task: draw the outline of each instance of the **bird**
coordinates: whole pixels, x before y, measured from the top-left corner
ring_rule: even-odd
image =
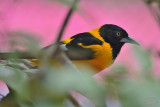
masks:
[[[92,30],[88,32],[85,32],[77,34],[66,39],[61,41],[59,47],[60,45],[60,49],[62,49],[69,59],[77,66],[81,63],[82,64],[86,64],[93,68],[97,72],[101,71],[106,68],[113,64],[119,54],[122,47],[125,43],[129,43],[139,45],[139,43],[130,37],[126,31],[121,27],[117,25],[111,24],[105,24],[98,28]],[[31,64],[37,66],[39,61],[38,59],[36,60],[32,60],[31,58]],[[44,49],[48,48],[52,45],[50,45],[42,49]]]
[[[72,36],[66,39],[61,41],[59,46],[60,48],[66,55],[71,61],[77,67],[82,64],[85,64],[93,68],[96,73],[99,72],[113,64],[119,54],[122,47],[125,43],[129,43],[138,45],[140,44],[133,39],[132,39],[124,29],[119,26],[111,24],[105,24],[98,28],[92,30],[88,32],[80,33]],[[33,65],[36,66],[38,66],[41,61],[41,59],[29,59],[31,58],[26,56],[25,58]],[[72,102],[77,105],[79,105],[75,99],[69,93],[68,97],[70,100]],[[12,56],[17,55],[13,53],[9,53],[6,55],[6,53],[0,53],[1,56]],[[41,49],[44,50],[44,51],[52,46],[54,44],[52,44]],[[23,56],[20,58],[23,59]]]

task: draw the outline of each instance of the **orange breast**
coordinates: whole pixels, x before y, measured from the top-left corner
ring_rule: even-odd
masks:
[[[77,66],[79,66],[79,63],[82,63],[87,64],[95,69],[97,70],[95,71],[100,71],[111,65],[113,62],[112,52],[112,48],[111,47],[108,43],[104,42],[102,46],[101,45],[97,45],[83,46],[83,47],[87,48],[91,48],[96,52],[94,56],[94,59],[88,60],[83,60],[73,61],[73,63]]]
[[[87,64],[88,62],[91,66],[100,71],[111,65],[113,62],[112,49],[109,43],[105,42],[105,40],[101,37],[100,32],[99,33],[100,28],[96,28],[98,29],[95,29],[89,32],[91,34],[95,37],[102,41],[103,41],[103,45],[102,46],[98,45],[94,45],[88,46],[85,47],[92,48],[95,52],[96,50],[95,58],[91,60],[87,60]]]

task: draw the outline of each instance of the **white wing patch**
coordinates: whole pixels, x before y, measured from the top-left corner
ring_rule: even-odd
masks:
[[[61,44],[60,47],[63,51],[67,51],[68,50],[66,46],[66,44]]]

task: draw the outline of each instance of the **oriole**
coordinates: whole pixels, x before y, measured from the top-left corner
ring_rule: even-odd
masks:
[[[139,44],[134,40],[132,39],[124,29],[116,25],[110,24],[106,24],[102,26],[91,31],[77,34],[65,40],[61,41],[61,46],[60,44],[61,49],[65,51],[66,55],[71,59],[73,63],[78,62],[87,64],[94,68],[96,71],[100,71],[111,65],[115,60],[119,53],[123,45],[126,43]],[[30,60],[32,64],[37,65],[35,60]]]

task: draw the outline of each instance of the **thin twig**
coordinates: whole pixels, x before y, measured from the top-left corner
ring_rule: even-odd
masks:
[[[54,56],[59,52],[61,51],[59,48],[61,38],[62,38],[64,32],[66,27],[73,12],[74,11],[77,4],[79,0],[74,0],[71,6],[71,7],[68,12],[63,23],[59,33],[57,37],[56,42],[53,43],[53,45],[57,45],[55,50],[54,48],[53,50],[55,51],[51,52],[52,54],[49,56]],[[51,44],[49,47],[52,46]]]
[[[152,8],[151,3],[152,5],[152,1],[150,0],[143,0],[146,5],[155,19],[160,26],[160,15],[158,11],[158,10],[160,7],[159,7],[158,8],[156,11]],[[158,7],[160,3],[160,1],[157,1],[158,5]]]
[[[56,40],[56,42],[55,42],[51,45],[44,48],[42,49],[44,50],[48,49],[47,53],[46,51],[44,58],[42,59],[45,60],[55,57],[56,59],[56,56],[62,52],[60,48],[59,47],[61,38],[62,38],[64,32],[66,27],[73,12],[79,0],[74,0],[66,16],[64,20],[61,28]],[[63,63],[63,61],[59,59],[59,61]],[[67,62],[69,62],[69,58],[68,61],[64,60]]]
[[[66,27],[73,12],[79,0],[74,0],[71,7],[68,12],[63,23],[60,31],[57,37],[57,38],[56,42],[60,42],[61,39],[63,35],[64,31]]]
[[[56,42],[57,46],[55,50],[52,55],[54,55],[58,53],[56,52],[60,52],[60,58],[56,58],[60,61],[61,64],[66,65],[73,69],[73,71],[75,71],[79,72],[75,66],[74,68],[74,66],[68,58],[63,52],[63,50],[62,52],[59,48],[59,43],[63,35],[64,31],[66,27],[73,12],[73,9],[74,11],[76,4],[77,6],[78,0],[74,0],[74,1],[69,11],[68,12],[68,13],[64,21],[60,31],[57,38]],[[72,103],[72,105],[73,103],[75,107],[82,107],[80,105],[75,98],[74,99],[70,93],[68,97],[69,99]]]

